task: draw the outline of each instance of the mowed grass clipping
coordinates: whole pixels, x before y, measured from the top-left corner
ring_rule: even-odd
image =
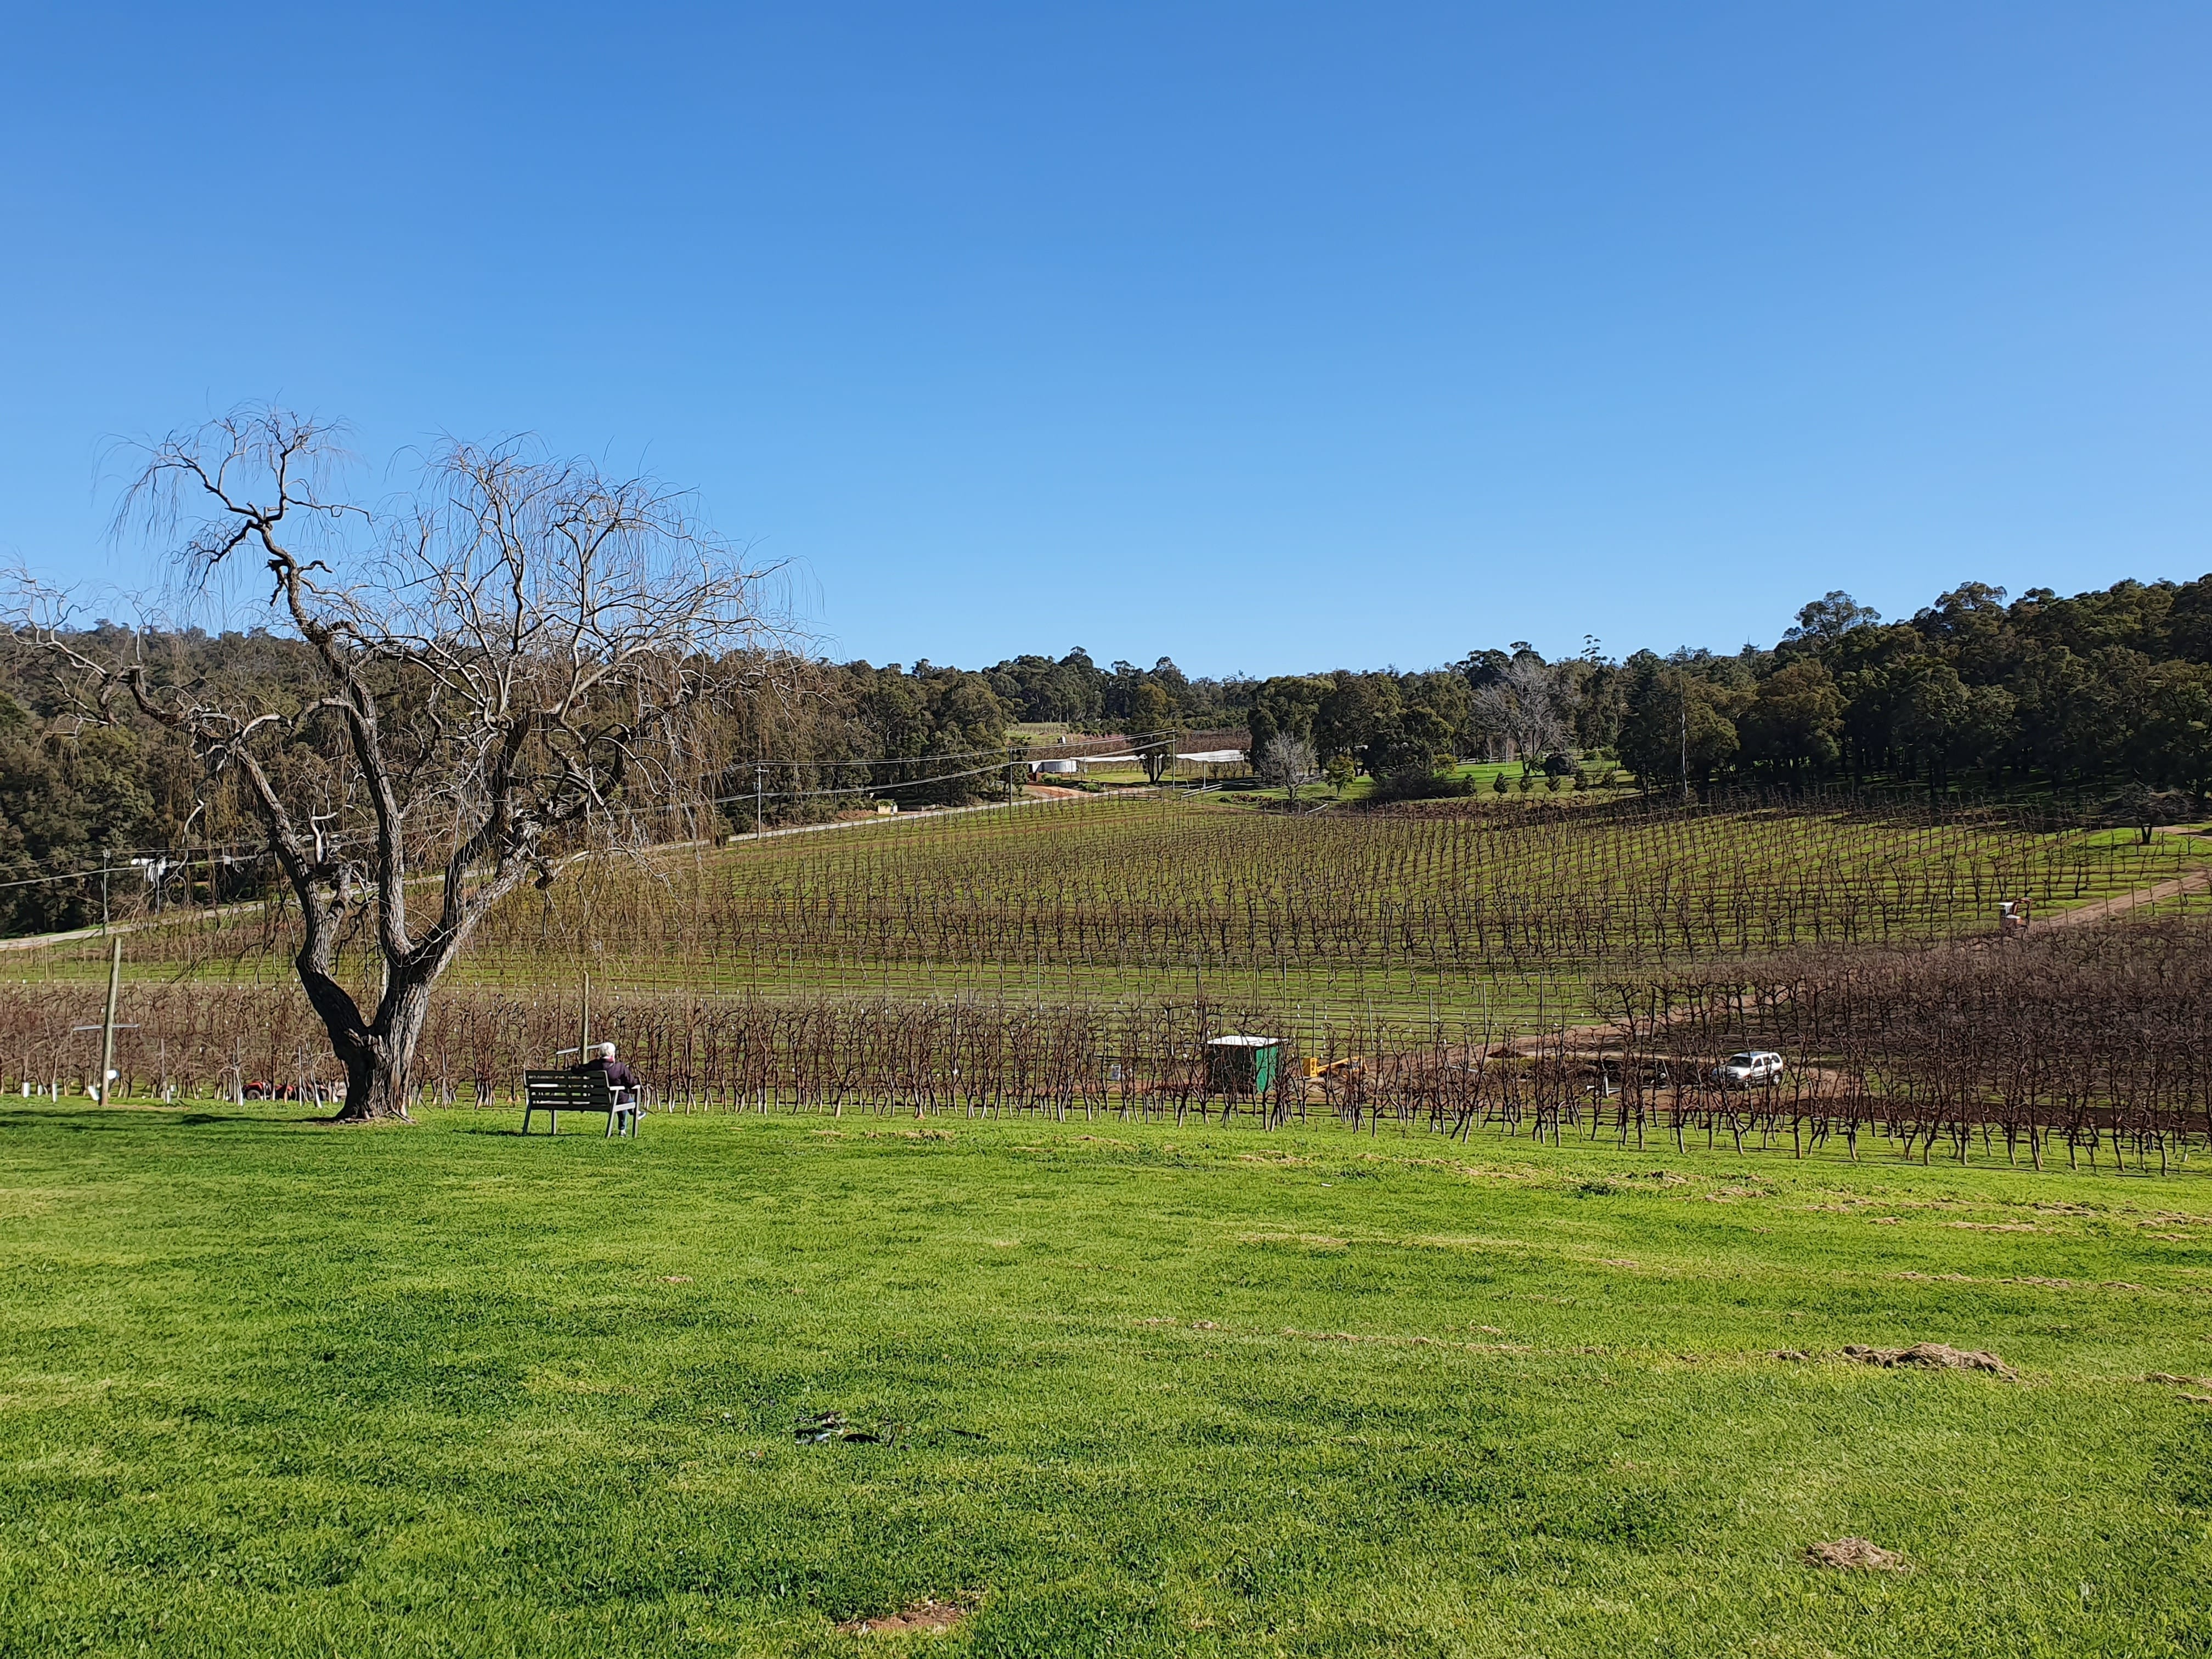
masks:
[[[446,1114],[416,1129],[342,1130],[276,1114],[70,1108],[1,1115],[0,1651],[343,1656],[931,1652],[948,1654],[2203,1654],[2212,1641],[2212,1407],[2148,1375],[2212,1377],[2212,1182],[1565,1145],[1075,1123],[649,1118],[639,1142],[516,1137],[507,1121]],[[1837,1352],[1926,1340],[1998,1352],[2021,1376],[1879,1370]],[[932,1600],[974,1610],[943,1636],[840,1635],[835,1625]],[[1900,1553],[1906,1571],[1849,1573],[1805,1564],[1807,1545],[1849,1536]],[[797,1444],[794,1425],[827,1412],[874,1439]]]

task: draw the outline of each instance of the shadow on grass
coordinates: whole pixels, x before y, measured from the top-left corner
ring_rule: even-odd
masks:
[[[143,1127],[150,1123],[166,1127],[201,1127],[228,1124],[276,1128],[330,1124],[335,1121],[328,1116],[280,1117],[248,1113],[200,1111],[179,1112],[172,1109],[143,1106],[87,1107],[76,1109],[0,1109],[0,1133],[43,1127],[75,1131],[107,1131]]]
[[[603,1121],[595,1117],[569,1129],[550,1132],[542,1127],[526,1130],[512,1121],[472,1121],[452,1127],[446,1132],[463,1136],[502,1139],[526,1139],[536,1141],[579,1138],[622,1139],[622,1136],[609,1137],[605,1134]]]

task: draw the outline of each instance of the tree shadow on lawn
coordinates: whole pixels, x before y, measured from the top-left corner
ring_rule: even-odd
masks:
[[[121,1105],[106,1109],[94,1105],[75,1109],[0,1109],[0,1133],[44,1127],[59,1128],[75,1133],[97,1133],[142,1127],[150,1121],[165,1127],[194,1127],[217,1125],[241,1125],[268,1129],[288,1129],[295,1127],[331,1124],[330,1117],[276,1118],[263,1115],[203,1111],[179,1112],[170,1107]]]

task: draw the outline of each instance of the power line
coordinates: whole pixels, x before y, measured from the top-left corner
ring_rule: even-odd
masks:
[[[113,866],[0,882],[0,889],[15,888],[49,883],[80,879],[107,874],[138,872],[139,866],[127,864],[120,866]]]
[[[732,765],[763,765],[771,768],[835,768],[848,766],[893,766],[974,758],[985,756],[1003,756],[1018,750],[1048,749],[1056,750],[1073,745],[1012,741],[999,747],[903,757],[854,757],[841,759],[800,759],[743,761],[733,759]],[[1081,744],[1141,744],[1176,736],[1172,731],[1157,731],[1079,739]],[[1068,757],[1085,758],[1081,754]]]
[[[992,756],[988,764],[918,778],[824,788],[748,792],[684,803],[612,808],[620,816],[636,817],[657,812],[677,813],[766,799],[788,800],[859,794],[874,794],[930,787],[981,775],[1026,763],[1015,750],[1053,745],[1010,744],[1006,747],[920,756],[820,760],[785,759],[750,763],[765,770],[875,766],[927,767],[944,762]],[[105,864],[0,882],[0,890],[121,873],[149,874],[145,865],[167,862],[171,867],[163,873],[182,873],[214,858],[227,863],[256,861],[274,856],[267,843],[252,841],[213,849],[190,842],[145,848],[123,855],[145,863]],[[368,844],[366,832],[331,834],[326,840],[327,851]],[[1170,732],[1121,735],[1120,742],[1139,744],[1173,735]],[[44,860],[25,860],[35,867]]]
[[[208,862],[208,849],[189,846],[147,848],[138,855],[144,863],[103,864],[57,871],[38,876],[0,881],[0,890],[98,878],[105,875],[137,873],[153,878],[148,865],[167,863],[163,875],[184,874]],[[1006,765],[1021,763],[1001,759],[989,765],[919,779],[821,789],[763,792],[762,798],[780,800],[863,793],[878,793],[927,787],[997,771]],[[619,816],[634,817],[658,813],[678,814],[755,800],[755,794],[750,792],[688,802],[612,808]],[[275,855],[266,842],[239,843],[214,854],[223,863],[255,862]],[[368,843],[366,833],[326,836],[325,852],[338,852]],[[14,860],[31,863],[35,868],[45,862],[41,860]]]

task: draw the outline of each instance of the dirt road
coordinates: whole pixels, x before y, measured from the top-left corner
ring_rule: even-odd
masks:
[[[2160,883],[2070,909],[2034,915],[2030,925],[2031,933],[2052,928],[2092,925],[2143,906],[2212,887],[2212,866],[2207,866]]]

